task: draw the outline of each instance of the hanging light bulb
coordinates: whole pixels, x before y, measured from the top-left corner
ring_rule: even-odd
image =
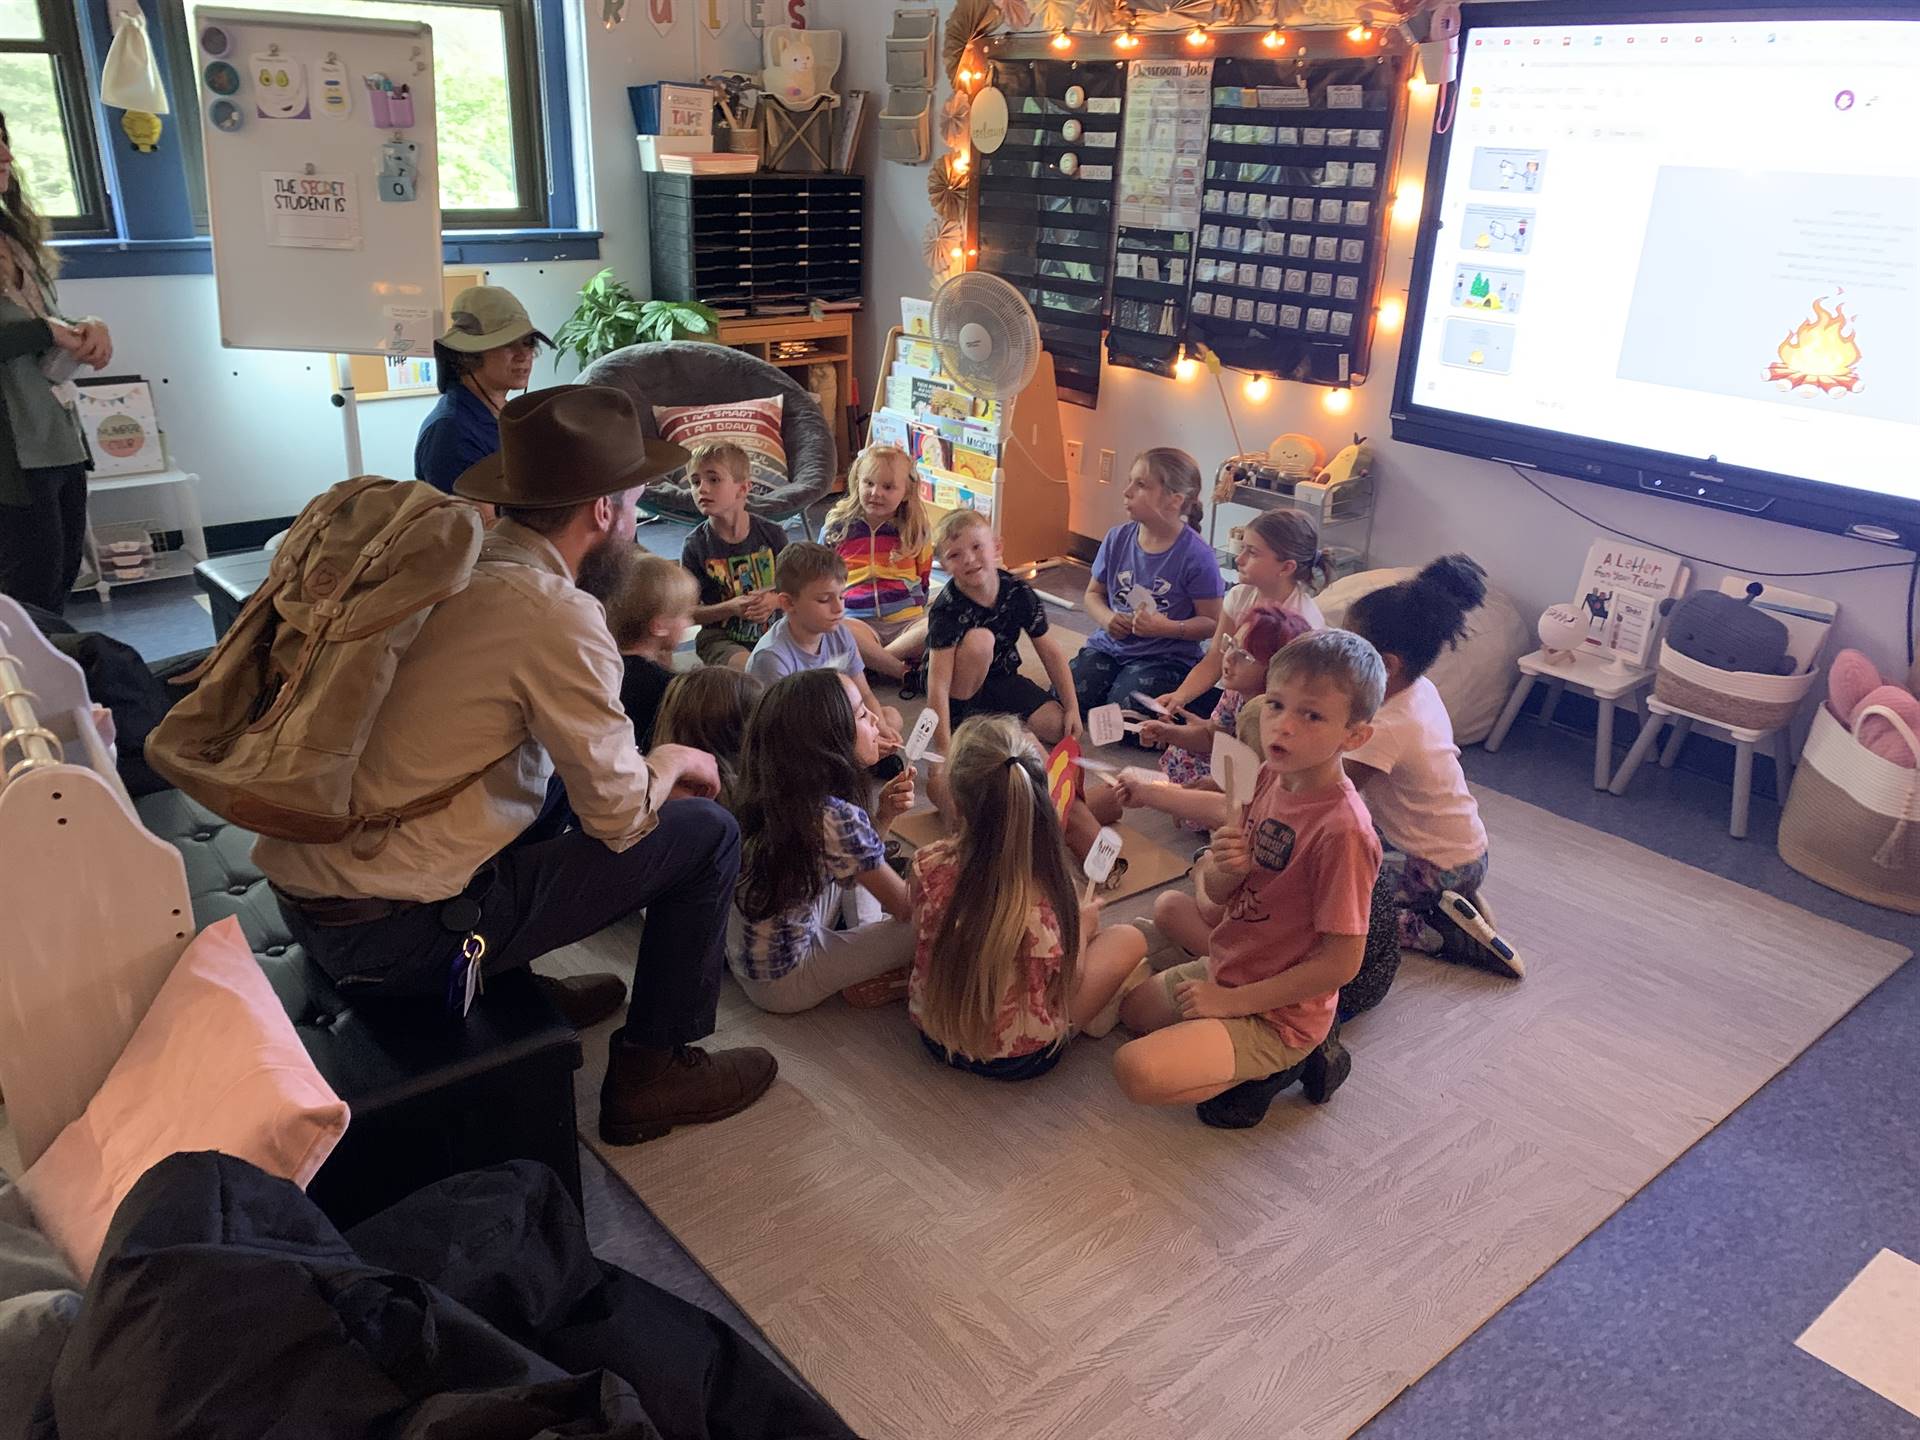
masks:
[[[971,154],[970,150],[962,149],[951,152],[950,159],[950,168],[956,177],[965,175],[970,168]]]
[[[1431,93],[1435,87],[1416,73],[1409,78],[1406,87],[1411,97],[1417,100],[1425,97]]]
[[[1139,38],[1133,27],[1130,25],[1116,37],[1114,42],[1116,49],[1127,51],[1135,50],[1140,44]]]
[[[1055,33],[1050,42],[1051,48],[1057,52],[1065,52],[1071,49],[1073,44],[1072,38],[1067,31],[1062,30]]]
[[[1347,33],[1347,38],[1354,43],[1359,44],[1373,39],[1375,34],[1373,30],[1363,24],[1356,23]]]
[[[1284,48],[1286,44],[1286,37],[1277,29],[1271,29],[1261,38],[1263,47],[1271,51],[1277,51]]]
[[[957,245],[950,248],[949,252],[949,258],[956,262],[961,261],[964,257],[964,249]]]
[[[1181,383],[1190,382],[1198,376],[1201,366],[1198,360],[1187,355],[1183,346],[1173,368],[1174,378]]]
[[[1210,42],[1205,25],[1196,25],[1187,33],[1186,42],[1189,46],[1197,49],[1205,46]]]
[[[1244,383],[1243,392],[1247,400],[1254,403],[1261,403],[1268,399],[1271,393],[1271,382],[1265,375],[1255,374],[1249,376]]]
[[[1352,407],[1353,397],[1350,388],[1341,387],[1327,390],[1323,397],[1323,408],[1329,413],[1337,416],[1347,414]]]
[[[1377,324],[1380,331],[1390,334],[1398,332],[1403,322],[1405,311],[1404,303],[1399,298],[1389,298],[1381,301],[1377,311]]]
[[[1420,217],[1423,199],[1423,186],[1419,180],[1407,179],[1400,182],[1392,203],[1392,216],[1396,224],[1412,224]]]

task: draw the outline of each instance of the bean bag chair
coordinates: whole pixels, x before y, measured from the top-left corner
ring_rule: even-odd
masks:
[[[774,397],[782,400],[781,438],[786,462],[786,479],[764,484],[757,474],[748,508],[754,513],[781,523],[804,516],[805,508],[830,493],[839,465],[834,435],[812,395],[784,371],[760,359],[723,345],[692,340],[631,345],[594,361],[577,377],[580,384],[612,385],[633,395],[647,437],[660,438],[653,407],[721,404]],[[660,483],[647,486],[641,501],[642,511],[695,525],[702,519],[685,484]]]
[[[1444,650],[1428,674],[1443,699],[1454,727],[1456,742],[1463,746],[1479,742],[1490,733],[1514,687],[1518,658],[1537,647],[1534,629],[1508,595],[1489,584],[1485,603],[1467,616],[1467,632],[1456,648]],[[1372,569],[1338,579],[1315,597],[1330,627],[1341,627],[1348,607],[1362,595],[1415,577],[1417,567]]]

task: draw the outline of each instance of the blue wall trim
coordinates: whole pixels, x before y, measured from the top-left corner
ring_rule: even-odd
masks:
[[[211,242],[207,237],[187,238],[138,240],[83,240],[56,242],[54,249],[61,255],[62,279],[87,279],[212,274]],[[443,261],[449,264],[496,264],[599,259],[601,235],[599,231],[549,230],[494,232],[443,232]]]
[[[537,0],[536,21],[539,40],[540,70],[540,96],[547,153],[546,159],[549,182],[549,223],[558,230],[572,229],[580,222],[575,180],[573,120],[569,96],[564,0]]]
[[[89,76],[108,189],[112,192],[119,235],[135,241],[193,235],[194,226],[187,191],[184,155],[178,128],[183,110],[190,114],[199,102],[196,95],[167,94],[174,113],[161,118],[164,130],[152,153],[137,152],[119,125],[124,112],[97,103],[98,79],[113,35],[104,0],[90,0],[79,7]],[[164,84],[170,75],[166,30],[149,6],[145,6],[147,33]]]

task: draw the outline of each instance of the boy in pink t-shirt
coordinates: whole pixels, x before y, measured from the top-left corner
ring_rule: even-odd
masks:
[[[1212,927],[1207,958],[1175,967],[1132,992],[1121,1007],[1121,1021],[1142,1036],[1115,1054],[1115,1074],[1128,1098],[1144,1104],[1198,1104],[1201,1120],[1226,1129],[1257,1124],[1275,1095],[1297,1078],[1318,1103],[1343,1081],[1352,1062],[1332,1034],[1339,988],[1358,974],[1382,851],[1364,803],[1343,770],[1343,756],[1366,742],[1386,684],[1383,662],[1370,644],[1347,631],[1328,630],[1301,637],[1283,648],[1270,662],[1261,729],[1264,760],[1244,821],[1219,828],[1200,870],[1201,889],[1225,914]],[[1193,897],[1176,897],[1194,910],[1200,924],[1200,906]]]

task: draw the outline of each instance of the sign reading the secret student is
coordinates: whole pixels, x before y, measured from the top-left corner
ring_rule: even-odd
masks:
[[[264,208],[269,243],[278,246],[331,249],[359,249],[362,243],[362,216],[353,174],[343,173],[267,172],[262,172]]]

